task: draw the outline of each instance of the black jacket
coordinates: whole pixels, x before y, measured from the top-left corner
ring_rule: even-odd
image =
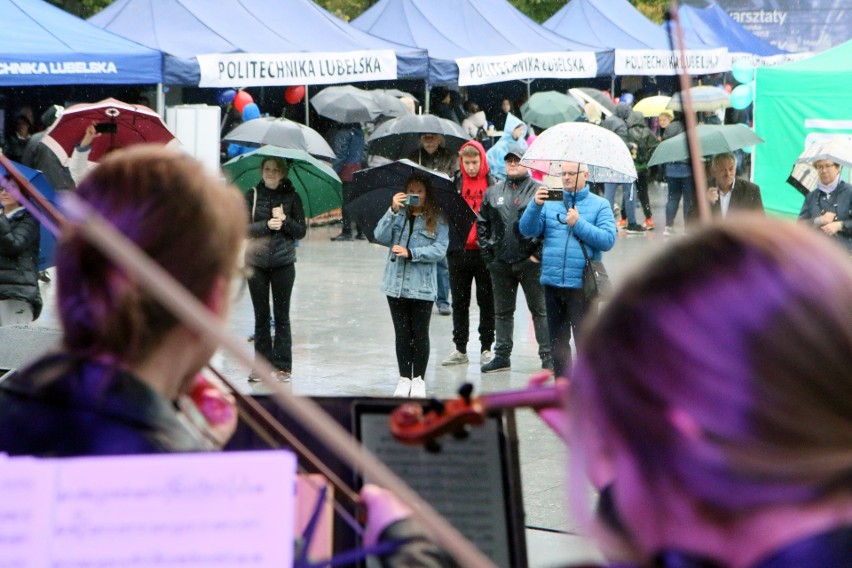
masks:
[[[845,246],[848,251],[852,252],[852,185],[841,180],[831,194],[827,195],[817,188],[806,196],[801,210],[798,217],[800,221],[812,221],[826,211],[834,211],[837,216],[837,220],[842,221],[842,228],[834,237]]]
[[[48,356],[0,382],[0,452],[13,455],[56,456],[82,456],[159,453],[185,451],[200,451],[208,448],[200,437],[188,430],[180,420],[174,406],[132,375],[113,366],[59,354]]]
[[[19,210],[9,218],[0,214],[0,300],[16,299],[28,302],[32,307],[35,320],[42,310],[42,300],[38,284],[38,265],[40,234],[38,221],[27,210]]]
[[[296,263],[296,240],[304,238],[306,231],[306,222],[302,202],[289,179],[285,178],[276,189],[268,189],[262,181],[254,188],[245,194],[246,202],[250,218],[248,234],[250,240],[245,257],[246,265],[262,269],[272,269]],[[280,231],[274,231],[268,228],[267,222],[272,216],[272,209],[279,205],[283,205],[286,218]]]
[[[541,257],[542,240],[535,238],[522,237],[518,228],[519,219],[537,191],[542,184],[528,175],[519,178],[502,180],[491,186],[486,190],[477,220],[478,243],[483,259],[487,262],[498,260],[509,263],[516,263],[527,259],[531,256]]]

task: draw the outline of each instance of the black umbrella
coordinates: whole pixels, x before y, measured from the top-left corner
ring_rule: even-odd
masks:
[[[452,179],[443,174],[405,159],[356,172],[353,178],[353,190],[350,198],[344,207],[351,215],[370,241],[375,242],[374,229],[391,204],[393,195],[404,190],[405,183],[412,174],[417,172],[429,177],[432,188],[432,193],[449,226],[449,250],[457,250],[463,248],[471,228],[477,216],[464,199],[456,190]]]
[[[463,144],[471,138],[466,131],[459,125],[452,121],[428,114],[421,115],[411,115],[389,120],[378,127],[374,132],[370,140],[368,148],[370,154],[383,156],[394,160],[404,158],[420,148],[420,135],[429,133],[440,134],[444,136],[446,149],[452,153],[458,152]]]

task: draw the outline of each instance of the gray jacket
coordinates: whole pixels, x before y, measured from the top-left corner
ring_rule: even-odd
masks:
[[[541,240],[536,238],[527,238],[522,236],[518,228],[518,223],[525,209],[533,198],[538,187],[543,185],[528,175],[521,177],[502,180],[491,186],[485,192],[477,221],[478,243],[483,259],[487,262],[498,260],[509,263],[517,263],[532,256],[541,257]]]

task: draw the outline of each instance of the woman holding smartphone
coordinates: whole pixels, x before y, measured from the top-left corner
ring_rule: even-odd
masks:
[[[289,168],[286,160],[268,155],[261,163],[261,180],[255,188],[245,194],[249,215],[249,245],[246,251],[245,264],[252,270],[247,281],[255,315],[255,352],[268,360],[276,369],[274,378],[282,382],[290,382],[292,369],[292,344],[290,318],[290,300],[295,279],[296,241],[306,235],[306,224],[303,206],[301,200],[288,176]],[[253,371],[249,376],[249,382],[258,382],[262,378]],[[271,336],[271,319],[274,315],[275,335]],[[270,314],[270,290],[272,297],[273,310]]]
[[[394,195],[389,209],[380,220],[374,232],[376,242],[390,247],[381,289],[387,296],[395,332],[396,352],[400,378],[393,396],[426,398],[424,377],[430,350],[429,329],[432,307],[437,295],[437,262],[445,256],[449,242],[449,230],[431,193],[431,183],[427,175],[415,173],[406,180],[405,190]]]

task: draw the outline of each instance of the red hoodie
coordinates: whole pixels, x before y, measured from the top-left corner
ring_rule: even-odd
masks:
[[[489,168],[484,147],[477,140],[472,140],[465,143],[462,148],[469,146],[475,147],[478,151],[480,156],[480,169],[476,177],[472,177],[468,175],[464,168],[462,157],[459,154],[459,160],[461,179],[461,193],[463,197],[477,215],[480,210],[483,199],[484,192],[490,184]],[[465,246],[465,250],[475,250],[478,248],[477,243],[477,227],[475,222],[468,236]]]

